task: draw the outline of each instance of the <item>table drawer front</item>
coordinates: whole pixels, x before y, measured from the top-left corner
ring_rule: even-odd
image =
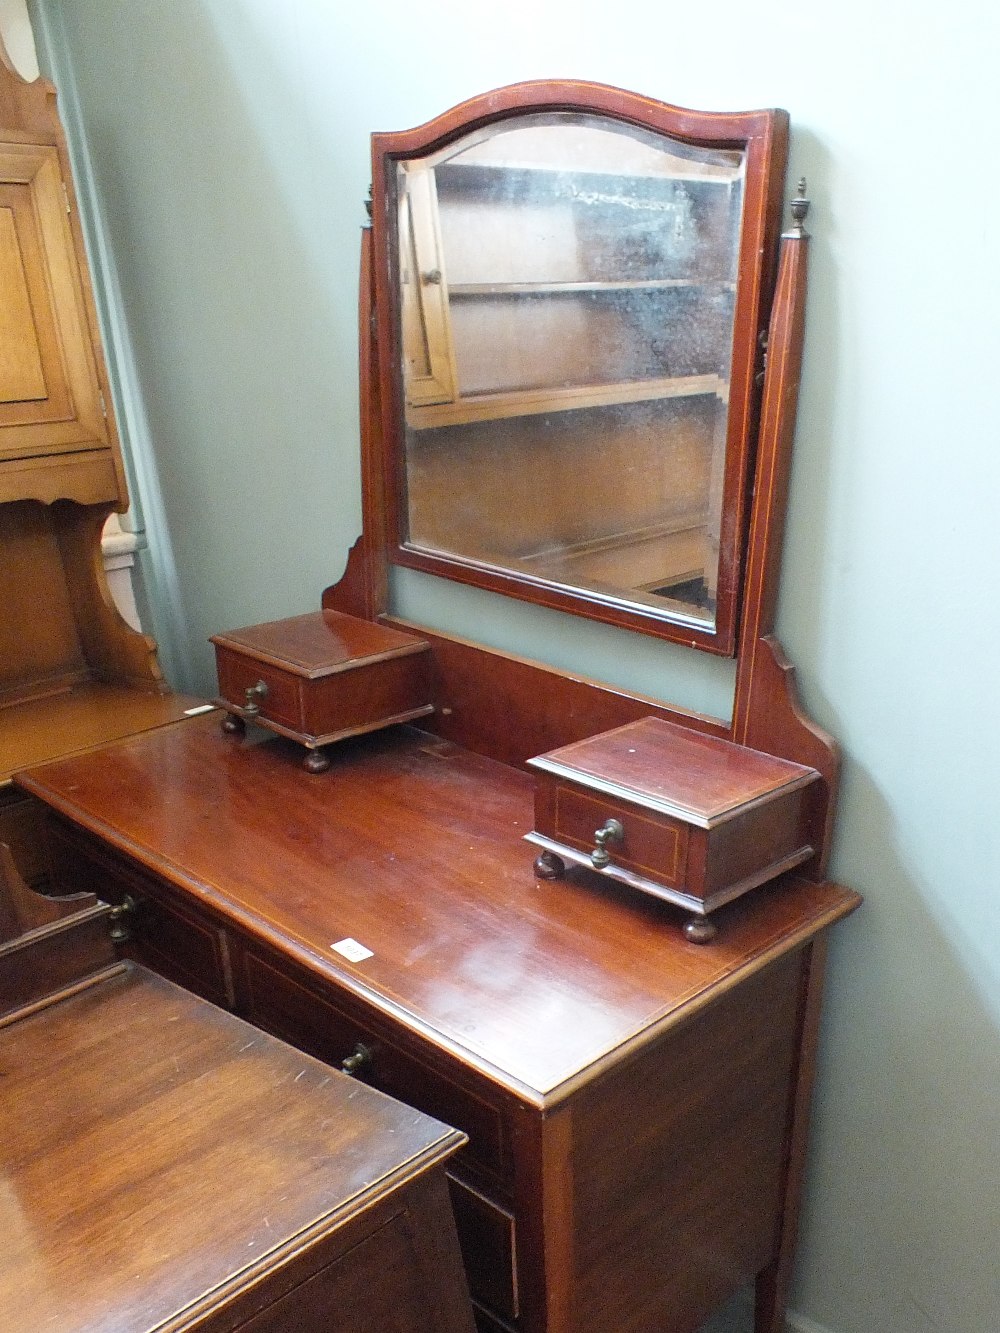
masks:
[[[509,1170],[509,1155],[501,1111],[423,1065],[376,1029],[378,1024],[351,1015],[281,961],[252,947],[243,947],[240,971],[240,1011],[244,1017],[305,1051],[338,1067],[362,1045],[372,1053],[371,1063],[360,1072],[375,1087],[465,1132],[470,1142],[462,1152],[501,1180]]]
[[[226,933],[195,913],[165,902],[161,894],[156,897],[138,896],[130,953],[162,975],[225,1008],[235,1007]],[[142,892],[141,883],[136,886],[140,896]]]
[[[515,1320],[520,1316],[516,1269],[516,1235],[514,1214],[449,1172],[449,1187],[464,1264],[472,1298],[504,1319]]]
[[[226,932],[210,919],[165,895],[161,883],[118,855],[107,853],[98,841],[55,818],[49,827],[49,846],[54,881],[59,893],[92,892],[104,901],[119,905],[128,897],[136,904],[122,924],[127,932],[127,953],[162,975],[222,1007],[233,1008],[234,1000]]]
[[[247,702],[247,691],[262,681],[268,690],[264,696],[254,695],[255,700],[259,707],[259,716],[295,730],[302,730],[300,679],[275,667],[267,665],[230,650],[216,646],[216,656],[221,698],[242,710]]]
[[[614,798],[597,793],[581,791],[568,784],[556,783],[538,803],[536,825],[537,831],[580,851],[591,851],[596,847],[595,832],[612,819],[621,822],[623,833],[621,840],[607,842],[607,849],[613,863],[670,887],[683,888],[685,880],[689,829],[679,821],[640,810]]]

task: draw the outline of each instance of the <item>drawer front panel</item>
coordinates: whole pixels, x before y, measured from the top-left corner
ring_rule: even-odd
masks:
[[[501,1317],[510,1320],[518,1319],[519,1313],[515,1255],[515,1219],[513,1214],[490,1198],[449,1173],[449,1186],[459,1239],[471,1295]]]
[[[48,836],[54,880],[59,893],[92,892],[104,901],[118,904],[128,895],[136,902],[136,909],[126,922],[129,935],[127,954],[168,978],[222,1007],[232,1008],[234,1000],[226,932],[209,919],[165,896],[161,884],[118,856],[106,853],[98,842],[53,818]]]
[[[565,784],[556,784],[552,793],[550,832],[537,821],[538,831],[581,851],[591,851],[595,846],[595,832],[610,819],[617,819],[623,826],[623,839],[606,844],[612,862],[671,887],[684,887],[687,855],[688,828],[670,817],[653,815],[601,794],[585,792]]]
[[[246,702],[246,691],[262,680],[267,687],[267,695],[256,700],[260,708],[260,716],[295,730],[303,730],[300,699],[300,679],[282,671],[221,647],[216,646],[216,654],[220,693],[222,698],[242,709]]]
[[[130,953],[154,970],[222,1007],[233,1008],[234,1000],[226,933],[198,915],[163,901],[162,897],[143,897],[141,884],[137,884],[138,904]]]
[[[458,1129],[469,1137],[469,1144],[462,1152],[501,1179],[509,1168],[502,1112],[436,1073],[430,1071],[363,1020],[351,1016],[297,976],[283,963],[248,947],[243,950],[240,972],[240,1012],[250,1021],[338,1068],[360,1043],[372,1052],[372,1064],[363,1075],[373,1086]]]

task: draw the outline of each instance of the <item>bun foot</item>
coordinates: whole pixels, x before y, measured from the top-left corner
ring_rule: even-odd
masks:
[[[309,773],[318,774],[326,771],[330,766],[331,761],[321,749],[309,749],[303,761],[303,766]]]
[[[220,727],[223,733],[241,737],[245,735],[246,725],[243,719],[233,714],[225,712],[220,723]]]
[[[717,928],[708,917],[695,916],[688,919],[683,928],[683,933],[688,941],[697,944],[705,944],[711,941],[717,935]]]
[[[565,870],[565,863],[561,858],[549,851],[542,851],[534,862],[534,870],[536,877],[540,879],[551,880],[563,877]]]

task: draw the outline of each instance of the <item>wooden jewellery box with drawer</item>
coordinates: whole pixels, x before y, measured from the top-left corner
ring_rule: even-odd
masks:
[[[417,636],[332,610],[322,611],[221,633],[211,638],[215,648],[220,695],[215,702],[227,711],[223,730],[241,734],[248,720],[301,743],[308,750],[303,764],[310,772],[323,772],[331,762],[320,748],[344,738],[421,717],[432,712],[428,643]]]
[[[527,760],[536,773],[535,828],[526,838],[543,849],[534,866],[540,879],[561,876],[566,859],[690,910],[693,915],[684,928],[689,939],[703,943],[716,933],[707,913],[809,859],[815,851],[809,840],[807,790],[821,778],[816,770],[651,716]]]

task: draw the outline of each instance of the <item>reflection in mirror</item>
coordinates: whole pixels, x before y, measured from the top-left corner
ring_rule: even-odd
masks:
[[[399,248],[399,335],[405,423],[405,544],[419,550],[512,572],[522,578],[585,591],[592,597],[651,609],[675,621],[711,629],[715,622],[726,451],[728,393],[745,163],[744,152],[699,148],[603,116],[549,111],[509,119],[466,136],[436,154],[395,163]]]

